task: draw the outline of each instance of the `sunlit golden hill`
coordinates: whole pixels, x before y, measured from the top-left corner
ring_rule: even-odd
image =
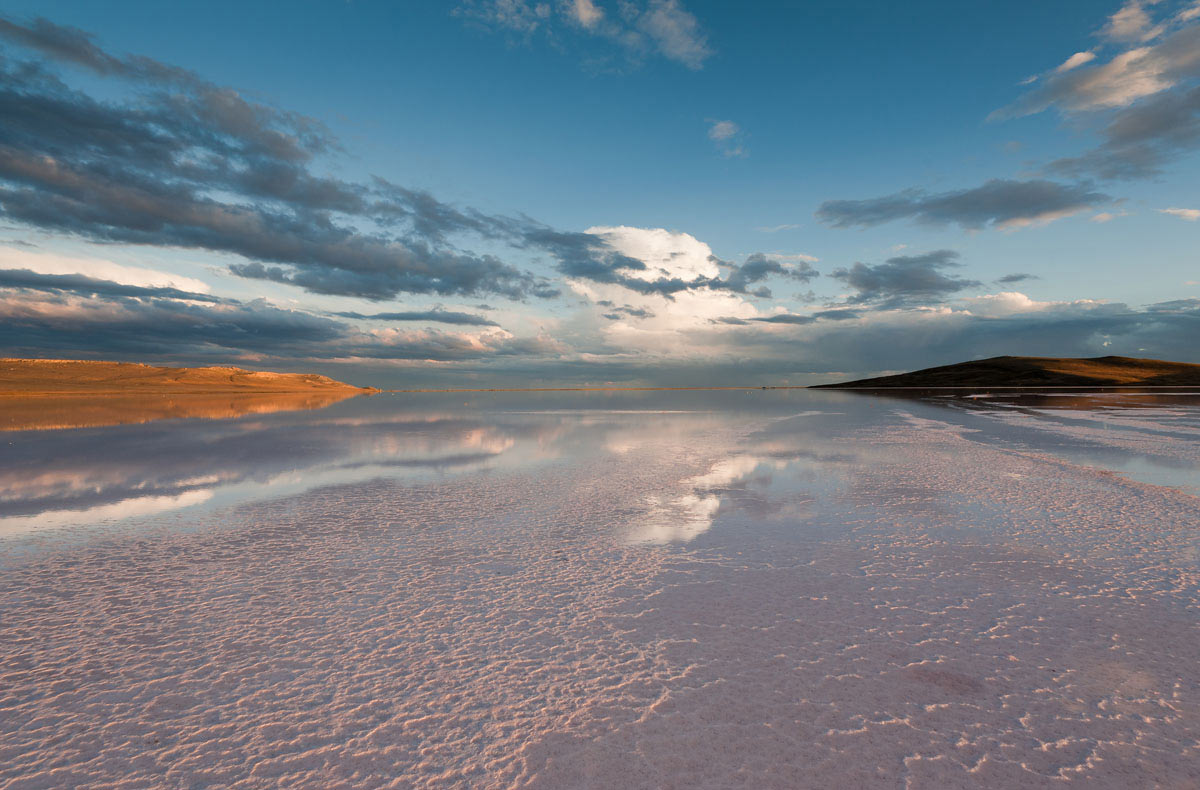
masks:
[[[0,359],[0,430],[72,428],[145,422],[161,419],[184,418],[227,418],[281,411],[320,408],[351,397],[376,391],[347,384],[320,375],[254,372],[232,367],[183,368],[100,361],[16,359]]]

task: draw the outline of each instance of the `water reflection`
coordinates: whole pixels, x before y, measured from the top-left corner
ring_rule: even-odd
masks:
[[[34,398],[7,396],[0,397],[0,431],[48,430],[146,423],[159,420],[189,418],[224,419],[278,412],[319,409],[361,394],[351,391],[334,391],[310,393],[141,396],[132,397],[44,396]]]
[[[970,440],[1053,453],[1072,462],[1109,468],[1139,480],[1187,488],[1198,483],[1200,464],[1200,396],[1179,394],[1070,396],[1034,395],[884,397],[837,391],[733,391],[669,393],[521,393],[386,395],[324,403],[318,411],[285,411],[287,400],[277,398],[259,414],[232,419],[167,421],[62,430],[9,431],[0,438],[0,537],[162,518],[169,514],[210,512],[245,502],[290,496],[321,487],[385,478],[413,485],[464,475],[579,469],[605,463],[634,474],[627,500],[611,505],[626,515],[622,536],[634,544],[692,543],[719,524],[803,524],[815,501],[832,497],[861,470],[898,460],[868,438],[889,427],[921,432],[921,426],[958,426]]]

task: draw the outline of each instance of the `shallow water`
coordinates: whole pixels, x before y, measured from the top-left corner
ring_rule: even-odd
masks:
[[[113,427],[0,433],[0,786],[125,787],[827,787],[1059,786],[1068,779],[1091,785],[1195,787],[1200,780],[1200,498],[1200,394],[875,395],[827,391],[753,391],[413,394],[361,397],[322,409],[221,420],[171,420]]]

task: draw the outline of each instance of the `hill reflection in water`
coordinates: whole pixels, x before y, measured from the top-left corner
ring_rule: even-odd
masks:
[[[47,430],[137,424],[167,419],[225,419],[278,412],[319,409],[350,398],[360,396],[359,392],[349,390],[313,393],[158,395],[141,395],[133,397],[56,395],[33,397],[9,396],[0,397],[0,431]]]

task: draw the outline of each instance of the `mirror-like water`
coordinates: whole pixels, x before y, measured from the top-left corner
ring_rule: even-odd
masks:
[[[843,391],[741,391],[404,394],[356,398],[315,410],[0,434],[0,742],[7,744],[0,775],[82,787],[126,780],[161,786],[668,786],[893,786],[974,781],[1057,787],[1065,778],[1128,787],[1129,777],[1187,785],[1198,765],[1200,604],[1200,395],[1187,393],[893,397]]]

